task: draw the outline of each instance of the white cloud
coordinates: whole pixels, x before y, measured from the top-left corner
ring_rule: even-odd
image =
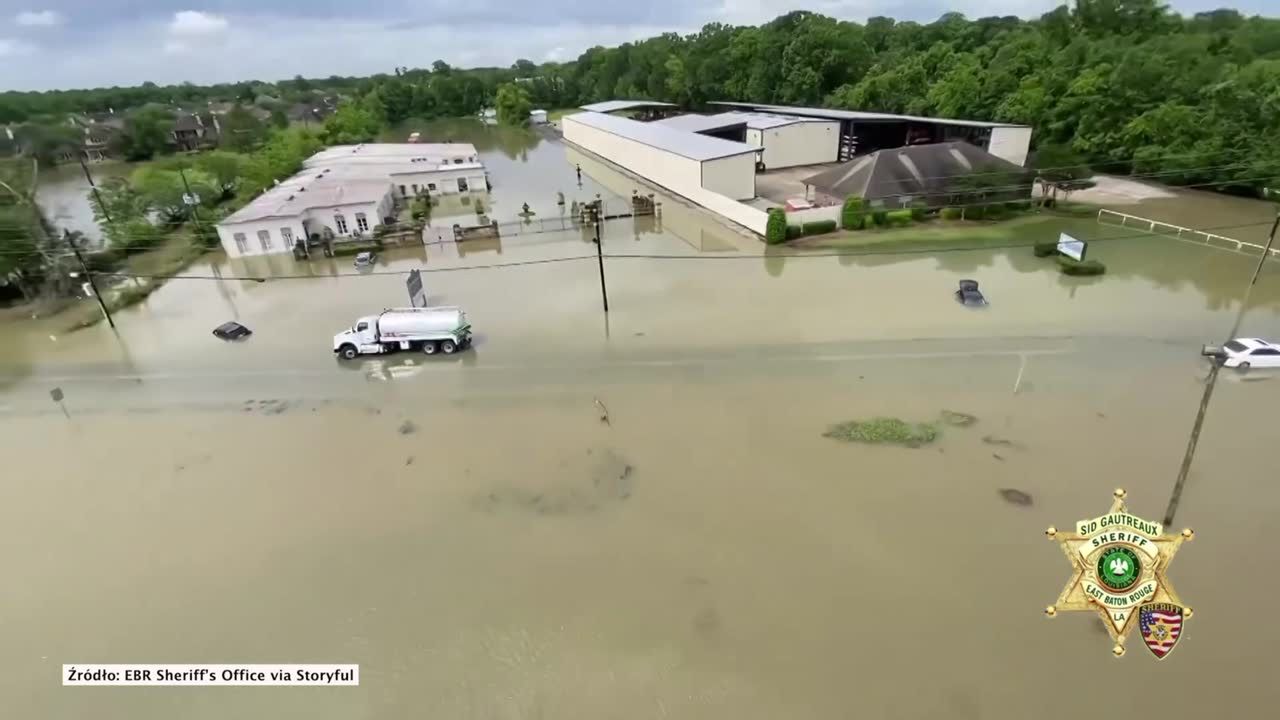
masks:
[[[562,46],[558,46],[547,51],[544,57],[546,61],[555,62],[560,62],[566,59],[567,53],[566,49]]]
[[[36,50],[35,46],[20,40],[8,38],[0,38],[0,58],[12,57],[31,54]]]
[[[228,21],[223,16],[197,11],[188,10],[176,12],[168,27],[169,31],[172,35],[186,37],[204,37],[218,35],[226,31],[229,25]]]
[[[50,10],[45,10],[41,11],[27,11],[19,12],[15,17],[15,21],[17,25],[31,27],[39,26],[44,27],[59,25],[63,23],[65,19],[60,13]]]

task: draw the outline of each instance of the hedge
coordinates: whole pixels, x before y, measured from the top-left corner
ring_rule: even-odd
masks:
[[[1036,242],[1033,247],[1033,252],[1036,257],[1048,257],[1057,254],[1057,240],[1042,240]]]
[[[862,198],[855,196],[851,196],[845,199],[841,214],[841,227],[846,230],[855,230],[862,229],[865,224],[865,213],[863,209],[864,206]]]
[[[765,236],[766,243],[771,244],[776,244],[784,242],[787,238],[787,223],[784,211],[778,208],[773,208],[768,211],[768,217]]]
[[[953,220],[960,219],[962,215],[962,211],[960,208],[952,207],[945,207],[940,212],[940,217],[945,220]]]
[[[910,225],[913,220],[913,211],[910,209],[904,209],[900,210],[890,211],[886,214],[886,224],[890,226],[903,226]]]
[[[884,210],[876,210],[871,213],[871,219],[875,225],[884,226],[887,222],[887,212]]]
[[[379,246],[373,243],[343,243],[333,245],[333,257],[352,256],[365,252],[376,251],[380,249]],[[317,254],[313,252],[313,256]]]
[[[1091,276],[1105,274],[1106,268],[1102,262],[1090,259],[1082,262],[1060,254],[1056,259],[1060,269],[1063,274],[1074,276]]]
[[[786,228],[786,239],[789,240],[801,237],[803,233],[802,227],[797,225],[788,225]]]
[[[924,204],[917,201],[912,203],[910,210],[911,219],[918,222],[926,220],[927,207]]]
[[[822,234],[834,231],[837,227],[836,221],[832,220],[824,220],[822,221],[815,221],[804,223],[801,227],[803,235],[811,235]]]

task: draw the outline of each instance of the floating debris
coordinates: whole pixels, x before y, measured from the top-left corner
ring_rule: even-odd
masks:
[[[407,466],[412,465],[415,459],[414,456],[408,456],[405,462],[405,466]]]
[[[849,442],[858,442],[872,444],[891,444],[914,448],[918,448],[935,440],[938,435],[938,428],[933,423],[910,423],[897,418],[880,417],[862,421],[849,421],[833,425],[822,435],[826,437]]]
[[[1007,502],[1014,505],[1022,507],[1028,507],[1032,505],[1033,499],[1031,495],[1023,491],[1010,488],[1003,488],[998,490],[999,495]]]
[[[412,434],[417,431],[417,426],[412,420],[405,420],[398,428],[399,434],[404,435]]]
[[[607,425],[611,425],[610,418],[607,408],[599,398],[592,398],[600,413],[599,420]]]
[[[992,453],[992,457],[997,460],[1002,462],[1006,459],[1005,458],[997,453]]]
[[[987,435],[982,437],[982,442],[989,445],[1006,447],[1021,450],[1025,449],[1024,445],[1018,442],[993,435]]]
[[[973,415],[965,413],[947,410],[941,410],[941,419],[945,424],[958,427],[967,427],[977,422],[978,418]]]
[[[475,504],[478,509],[489,512],[507,508],[521,509],[543,515],[581,515],[595,512],[608,505],[623,502],[630,498],[634,490],[634,467],[613,451],[605,448],[577,479],[557,482],[537,488],[512,487],[495,489],[478,498]],[[578,465],[580,472],[584,466]]]

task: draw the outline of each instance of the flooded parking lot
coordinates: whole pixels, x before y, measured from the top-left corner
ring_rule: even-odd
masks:
[[[1126,486],[1136,515],[1159,517],[1176,473],[1205,375],[1198,348],[1230,327],[1253,258],[1077,220],[1061,221],[1110,267],[1102,279],[1067,279],[1026,248],[796,257],[767,254],[734,232],[668,198],[662,218],[607,223],[605,245],[606,261],[611,312],[604,320],[593,244],[578,231],[509,236],[475,250],[444,245],[388,252],[380,274],[359,275],[346,261],[213,260],[118,316],[119,335],[102,326],[67,335],[56,317],[5,326],[0,358],[0,557],[13,580],[0,593],[0,695],[16,718],[408,717],[1067,718],[1098,710],[1089,686],[1160,687],[1159,693],[1120,692],[1106,710],[1192,719],[1214,709],[1254,715],[1278,699],[1259,672],[1278,633],[1259,621],[1277,584],[1265,571],[1224,583],[1220,564],[1252,555],[1278,531],[1273,414],[1280,382],[1265,372],[1223,375],[1177,523],[1197,529],[1170,575],[1196,614],[1177,657],[1157,666],[1133,641],[1120,661],[1093,617],[1042,618],[1071,569],[1041,531],[1103,511],[1115,486]],[[62,662],[348,662],[361,664],[360,688],[58,688],[55,676]],[[464,306],[478,334],[475,350],[449,359],[399,355],[338,363],[329,339],[360,315],[404,302],[404,270],[423,267],[430,298]],[[972,427],[944,427],[938,441],[916,449],[844,444],[822,436],[832,423],[881,415],[928,422],[945,409],[977,416]],[[545,139],[523,153],[562,178],[578,163],[603,193],[626,199],[633,181]],[[1280,336],[1280,282],[1270,269],[1254,291],[1244,333]],[[949,293],[963,277],[978,278],[992,306],[977,313],[958,306]],[[219,343],[208,330],[233,318],[256,331],[244,344]],[[481,148],[499,189],[506,183],[493,149]],[[1028,494],[1029,506],[1008,503],[1001,489]],[[47,392],[62,387],[67,418]]]

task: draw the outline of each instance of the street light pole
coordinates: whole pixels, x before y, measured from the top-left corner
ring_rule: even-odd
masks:
[[[593,240],[596,246],[603,303],[603,309],[606,314],[609,312],[609,308],[604,268],[602,248],[603,231],[603,225],[602,212],[603,214],[602,202],[598,193],[597,198],[594,204],[594,212],[595,236]]]
[[[1206,384],[1181,466],[1164,517],[1164,525],[1171,525],[1176,514],[1194,456],[1198,441],[1221,367],[1221,363],[1214,361],[1206,379]],[[1272,250],[1280,223],[1280,212],[1277,212],[1265,247],[1242,298],[1240,308],[1232,327],[1227,337],[1227,341],[1234,339],[1238,332],[1249,303],[1251,293]]]
[[[98,204],[100,210],[104,218],[108,223],[112,222],[111,218],[103,200],[95,183],[83,158],[79,157],[79,163],[88,182],[92,192]]]

